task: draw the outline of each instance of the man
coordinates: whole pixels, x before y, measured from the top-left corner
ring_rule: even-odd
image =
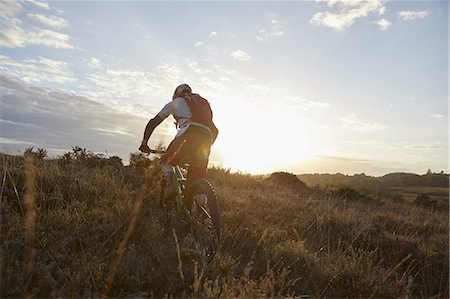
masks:
[[[186,84],[181,84],[175,90],[171,102],[167,103],[159,113],[147,123],[141,145],[138,149],[149,154],[150,150],[147,144],[150,137],[155,128],[165,119],[172,114],[175,118],[178,131],[174,139],[170,144],[161,159],[161,163],[162,169],[166,183],[166,200],[174,194],[176,189],[172,182],[174,182],[174,171],[173,166],[184,162],[190,164],[187,180],[187,184],[198,178],[202,178],[206,176],[208,161],[211,147],[218,135],[218,130],[212,119],[212,112],[208,101],[197,94],[193,93],[191,88]]]

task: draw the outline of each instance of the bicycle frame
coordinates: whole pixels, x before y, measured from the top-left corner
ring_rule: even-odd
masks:
[[[177,191],[176,199],[176,203],[177,213],[183,213],[189,215],[190,215],[190,211],[187,208],[184,203],[184,196],[185,182],[188,180],[184,176],[182,167],[180,165],[176,165],[174,166],[173,166],[175,174],[176,181],[175,183]],[[199,206],[208,217],[211,218],[211,216],[207,210],[201,205],[199,205]],[[165,152],[155,150],[151,150],[150,153],[161,155]]]
[[[177,194],[176,198],[177,212],[179,213],[183,213],[190,215],[191,213],[184,204],[184,195],[183,191],[186,186],[185,185],[186,179],[183,174],[182,167],[178,166],[177,164],[174,168],[177,181]],[[207,216],[207,217],[211,218],[211,216],[207,210],[201,205],[198,205]]]
[[[177,212],[187,212],[187,210],[183,202],[183,198],[184,196],[183,191],[185,187],[185,183],[187,179],[184,177],[182,169],[179,165],[175,165],[174,168],[176,178],[177,182],[176,181],[177,193],[176,200]]]

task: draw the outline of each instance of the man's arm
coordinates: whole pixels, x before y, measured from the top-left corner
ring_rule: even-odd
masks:
[[[160,116],[159,117],[159,114],[157,115],[147,123],[144,133],[143,140],[142,139],[141,145],[139,149],[140,150],[144,152],[148,152],[151,150],[150,149],[147,144],[148,140],[156,127],[164,120],[164,118]]]

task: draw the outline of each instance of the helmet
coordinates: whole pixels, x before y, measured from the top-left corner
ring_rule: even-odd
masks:
[[[173,100],[179,97],[182,97],[187,94],[192,93],[192,90],[189,85],[185,84],[180,84],[175,90],[172,98]]]

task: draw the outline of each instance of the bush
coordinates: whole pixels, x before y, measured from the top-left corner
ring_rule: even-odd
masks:
[[[436,200],[431,200],[428,195],[424,194],[419,194],[414,201],[416,205],[426,207],[432,207],[436,205]]]
[[[300,180],[297,176],[291,173],[285,172],[273,172],[268,179],[270,182],[284,186],[285,186],[297,189],[307,189],[307,187],[305,183]]]

